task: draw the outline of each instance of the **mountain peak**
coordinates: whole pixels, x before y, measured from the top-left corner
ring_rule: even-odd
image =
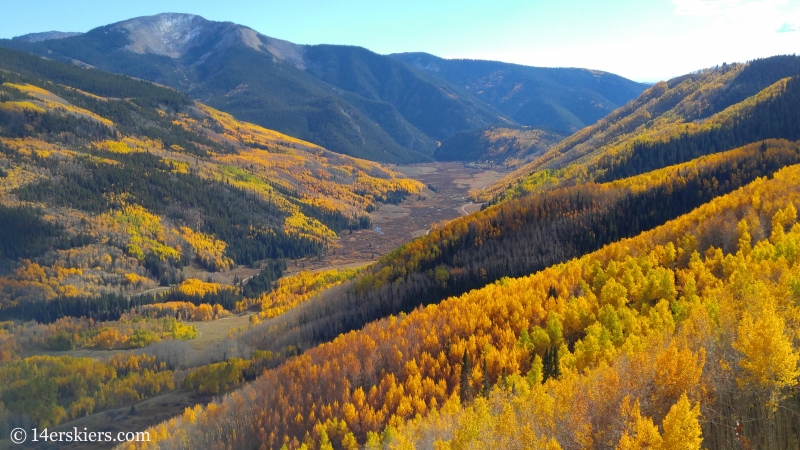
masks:
[[[300,69],[304,69],[302,47],[292,43],[262,35],[248,27],[228,22],[211,21],[195,14],[171,13],[163,13],[155,15],[138,17],[111,25],[111,29],[122,30],[128,35],[129,43],[124,49],[141,54],[154,54],[176,58],[182,57],[190,50],[204,43],[212,45],[207,50],[219,51],[236,44],[241,44],[256,50],[270,53],[277,59],[287,61]]]
[[[177,13],[163,13],[157,15],[134,18],[115,24],[114,28],[127,30],[131,43],[125,48],[136,53],[151,53],[176,58],[182,55],[186,50],[192,46],[196,38],[212,23],[198,15]]]

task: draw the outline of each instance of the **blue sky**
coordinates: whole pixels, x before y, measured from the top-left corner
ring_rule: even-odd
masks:
[[[0,39],[38,31],[87,31],[92,28],[138,16],[167,12],[195,13],[211,20],[230,21],[248,26],[264,34],[302,44],[332,43],[363,46],[379,53],[425,51],[442,57],[487,59],[539,66],[584,67],[612,72],[640,81],[656,81],[725,62],[741,61],[778,54],[800,53],[800,0],[483,0],[280,0],[211,1],[199,0],[70,0],[0,0]]]

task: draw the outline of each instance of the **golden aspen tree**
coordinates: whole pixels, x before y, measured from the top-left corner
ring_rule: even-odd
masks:
[[[687,396],[684,393],[679,400],[670,409],[663,421],[662,426],[664,430],[663,435],[663,444],[661,448],[664,450],[700,450],[702,442],[702,433],[699,421],[700,411],[699,403],[692,408]]]
[[[617,446],[617,450],[656,450],[661,449],[663,442],[662,436],[650,417],[642,417],[640,409],[640,403],[637,399],[632,407],[630,404],[630,399],[627,395],[623,400],[622,405],[622,416],[628,416],[628,429],[625,430]]]
[[[739,325],[737,339],[732,346],[744,356],[739,363],[744,372],[743,376],[738,379],[740,384],[752,384],[758,387],[770,390],[775,394],[777,390],[796,385],[800,371],[798,367],[799,353],[794,349],[790,339],[785,332],[785,324],[783,318],[778,315],[773,305],[767,304],[755,321],[749,312],[745,311]]]
[[[737,224],[737,233],[739,237],[738,243],[739,251],[745,256],[749,256],[752,249],[752,238],[749,232],[747,221],[743,219]]]
[[[453,450],[466,449],[471,448],[471,444],[482,437],[480,436],[490,434],[494,421],[490,413],[487,401],[483,397],[478,397],[472,406],[468,408],[460,418],[458,428],[455,430],[453,439],[450,444]]]
[[[321,427],[320,433],[319,444],[319,450],[333,450],[333,446],[330,440],[324,427]]]
[[[352,432],[348,432],[344,437],[342,441],[342,447],[346,450],[357,450],[360,448],[356,439]]]

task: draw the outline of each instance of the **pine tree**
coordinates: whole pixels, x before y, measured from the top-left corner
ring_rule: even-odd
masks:
[[[492,386],[491,381],[488,375],[487,368],[487,361],[485,357],[483,359],[482,376],[483,374],[483,385],[481,393],[482,396],[488,396]]]
[[[460,379],[460,389],[461,397],[462,401],[469,401],[472,397],[472,393],[469,381],[471,374],[472,370],[470,361],[469,356],[466,350],[465,350],[463,355]]]
[[[543,383],[547,381],[550,378],[558,379],[560,376],[560,370],[558,350],[557,346],[550,346],[546,351],[543,360]]]

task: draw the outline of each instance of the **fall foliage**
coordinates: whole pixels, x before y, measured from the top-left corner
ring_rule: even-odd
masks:
[[[530,441],[553,447],[635,448],[647,445],[663,448],[715,448],[732,438],[736,417],[748,417],[743,433],[756,442],[799,442],[791,428],[767,426],[773,421],[785,423],[787,396],[794,395],[785,380],[797,371],[799,315],[792,292],[800,251],[800,230],[794,205],[800,201],[800,166],[793,166],[717,199],[661,227],[527,277],[507,279],[410,313],[375,322],[296,357],[217,404],[192,412],[192,420],[177,419],[150,430],[159,440],[191,442],[197,446],[259,442],[263,448],[298,448],[330,441],[336,446],[355,440],[359,445],[436,446],[448,448],[484,447],[487,442],[511,449]],[[559,370],[542,384],[542,349],[557,348]],[[762,342],[791,344],[752,349],[753,317],[761,317]],[[731,215],[743,218],[744,225],[736,228],[720,232],[720,222]],[[773,309],[784,319],[769,318]],[[766,377],[752,377],[752,373],[769,373]],[[763,391],[767,396],[748,396]]]
[[[336,154],[316,145],[238,120],[165,87],[97,71],[92,72],[4,50],[0,83],[0,214],[12,232],[2,238],[0,254],[13,269],[0,276],[0,309],[38,301],[54,301],[151,290],[157,286],[178,285],[188,277],[183,269],[194,264],[209,272],[227,271],[241,264],[250,265],[263,260],[315,256],[336,245],[340,230],[369,227],[368,213],[380,203],[401,201],[404,196],[420,192],[423,186],[378,163]]]

